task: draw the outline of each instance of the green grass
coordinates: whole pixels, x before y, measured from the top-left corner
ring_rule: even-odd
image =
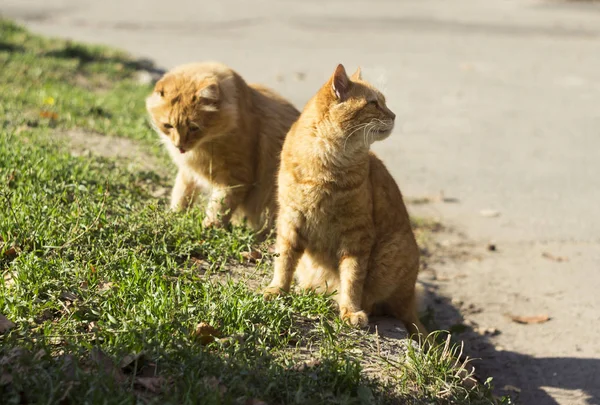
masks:
[[[17,325],[0,336],[0,396],[2,403],[113,404],[130,403],[191,404],[344,404],[398,403],[494,403],[486,386],[472,392],[462,388],[444,348],[433,348],[428,354],[412,349],[390,362],[369,349],[378,337],[371,333],[353,330],[340,322],[329,298],[309,293],[291,295],[267,303],[256,289],[268,276],[272,262],[266,243],[257,244],[250,232],[239,226],[229,231],[201,228],[202,209],[194,209],[184,214],[168,213],[165,199],[151,196],[156,185],[168,187],[173,169],[148,171],[117,158],[73,155],[64,133],[75,129],[90,136],[115,136],[138,140],[139,152],[168,165],[147,122],[143,104],[150,87],[136,83],[137,63],[126,55],[110,49],[35,36],[8,21],[0,20],[0,263],[0,312]],[[213,326],[219,333],[200,336],[194,331],[201,321]],[[263,253],[257,263],[245,263],[245,256],[255,248]],[[380,370],[374,376],[364,371],[365,363]]]

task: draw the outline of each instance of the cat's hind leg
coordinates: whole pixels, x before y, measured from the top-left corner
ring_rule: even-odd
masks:
[[[418,316],[416,297],[414,289],[408,288],[408,286],[400,286],[385,302],[385,308],[387,313],[402,321],[406,327],[409,334],[412,338],[418,341],[427,338],[427,331],[421,322]]]

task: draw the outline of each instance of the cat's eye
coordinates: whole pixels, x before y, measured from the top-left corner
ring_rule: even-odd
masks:
[[[377,100],[372,100],[368,102],[368,104],[376,107],[379,108],[379,104]]]
[[[167,123],[163,123],[163,127],[166,129],[171,129],[174,127],[171,124]]]

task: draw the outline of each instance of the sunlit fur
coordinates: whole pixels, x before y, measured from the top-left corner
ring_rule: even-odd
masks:
[[[399,188],[385,166],[369,149],[373,142],[388,137],[393,129],[395,116],[386,106],[384,96],[375,88],[361,79],[359,70],[349,79],[340,64],[332,77],[307,104],[298,120],[291,129],[284,143],[278,180],[279,215],[277,222],[276,262],[273,281],[264,293],[267,298],[289,290],[294,272],[300,287],[338,293],[334,296],[339,304],[341,317],[354,325],[366,326],[369,313],[382,312],[395,316],[404,322],[411,333],[426,333],[416,314],[415,286],[419,265],[419,252]]]
[[[286,134],[299,113],[290,103],[271,90],[259,85],[249,85],[235,72],[223,64],[211,62],[188,64],[175,68],[158,81],[153,92],[145,102],[154,126],[179,169],[171,197],[171,209],[176,210],[186,209],[194,201],[199,192],[203,192],[209,196],[204,226],[220,226],[227,225],[236,209],[255,230],[267,230],[271,228],[276,210],[275,182],[281,147]]]

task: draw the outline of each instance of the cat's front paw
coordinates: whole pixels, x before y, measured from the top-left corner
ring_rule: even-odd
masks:
[[[281,286],[275,285],[269,285],[263,292],[263,298],[266,300],[271,300],[285,293]]]
[[[358,311],[352,312],[348,307],[341,307],[340,310],[340,318],[355,327],[365,328],[368,324],[368,316],[365,311]]]

